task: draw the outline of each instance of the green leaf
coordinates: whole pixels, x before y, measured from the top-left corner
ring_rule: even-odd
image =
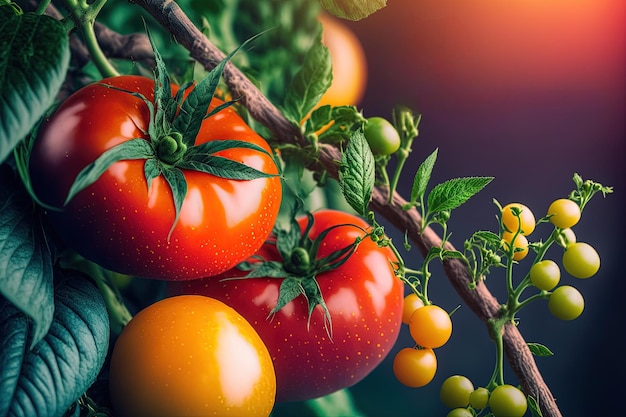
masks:
[[[175,211],[175,218],[168,235],[168,242],[178,221],[183,202],[187,192],[187,183],[184,174],[179,168],[173,167],[163,168],[162,173],[168,184],[172,192]]]
[[[355,21],[360,20],[368,16],[386,6],[386,0],[319,0],[322,7],[332,14],[338,17]]]
[[[147,189],[150,190],[151,186],[153,180],[159,176],[162,172],[162,165],[160,161],[156,158],[146,159],[144,166],[144,174],[146,179],[147,185]]]
[[[16,145],[31,129],[52,104],[65,78],[70,59],[68,36],[62,24],[50,16],[27,13],[16,16],[12,6],[0,6],[0,115],[0,163],[5,160]]]
[[[449,180],[434,187],[428,195],[428,209],[431,214],[434,213],[448,210],[452,210],[460,206],[485,187],[488,183],[492,181],[494,177],[465,177],[463,178],[457,178]]]
[[[33,346],[45,336],[52,322],[54,307],[52,280],[52,256],[46,243],[38,217],[34,216],[34,209],[32,201],[26,193],[12,185],[20,182],[9,173],[2,170],[0,186],[0,294],[32,320],[33,332],[29,347]]]
[[[410,199],[411,202],[414,203],[422,200],[425,194],[428,183],[430,180],[437,157],[438,153],[438,149],[435,149],[422,163],[419,167],[414,178]]]
[[[327,47],[322,44],[322,32],[320,30],[311,47],[305,57],[304,62],[301,68],[294,76],[286,91],[284,106],[284,114],[291,122],[299,126],[300,122],[317,104],[323,95],[330,86],[332,81],[332,66],[330,53]]]
[[[154,55],[155,60],[154,79],[155,77],[154,91],[154,105],[156,110],[152,122],[149,126],[150,136],[155,139],[169,133],[171,129],[170,123],[173,119],[176,111],[178,107],[176,101],[172,100],[171,85],[167,68],[157,47],[147,25],[145,27]]]
[[[494,245],[498,248],[501,244],[501,239],[499,235],[490,231],[476,231],[472,236],[471,240],[476,240],[485,242],[488,245]]]
[[[0,381],[0,415],[20,417],[43,416],[61,416],[95,381],[107,356],[110,330],[108,316],[105,304],[100,293],[87,277],[73,272],[67,272],[54,292],[55,311],[50,328],[46,335],[31,351],[27,347],[31,337],[29,320],[7,300],[0,296]]]
[[[538,401],[532,396],[530,394],[527,398],[527,403],[529,408],[531,412],[532,417],[543,417]]]
[[[347,201],[356,212],[361,215],[365,215],[367,211],[367,207],[370,201],[375,181],[375,160],[367,141],[361,130],[354,132],[349,141],[346,149],[342,156],[341,166],[339,171],[340,183],[343,193]]]
[[[65,202],[66,205],[76,194],[95,182],[110,166],[117,162],[124,160],[147,159],[155,158],[156,155],[151,142],[141,138],[136,138],[121,143],[111,148],[104,152],[93,162],[80,171],[71,187]]]
[[[553,356],[554,354],[550,349],[543,345],[538,343],[527,343],[527,345],[534,356],[543,357]]]

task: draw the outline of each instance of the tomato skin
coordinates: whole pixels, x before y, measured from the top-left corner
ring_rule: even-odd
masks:
[[[577,224],[581,217],[581,211],[579,205],[571,199],[557,199],[551,203],[546,214],[550,215],[550,222],[557,227],[565,229],[570,228]]]
[[[510,203],[502,208],[502,222],[508,232],[515,233],[519,230],[522,235],[529,235],[535,230],[536,222],[533,212],[526,206],[520,203]],[[512,213],[512,208],[516,208],[520,211],[519,218]]]
[[[577,242],[569,244],[563,254],[562,261],[564,267],[569,274],[577,278],[584,279],[594,276],[598,272],[601,263],[599,255],[593,246],[584,242]]]
[[[527,401],[526,397],[522,391],[511,385],[505,384],[497,387],[493,390],[489,398],[489,406],[492,412],[495,417],[521,417],[527,412]]]
[[[115,343],[111,359],[109,379],[112,405],[120,417],[151,416],[167,417],[217,415],[227,417],[252,416],[265,417],[269,415],[274,405],[276,380],[269,352],[256,332],[236,311],[215,299],[193,295],[166,298],[147,307],[136,315],[124,329]]]
[[[308,305],[304,296],[300,295],[287,304],[272,317],[268,317],[277,300],[282,278],[256,278],[223,281],[228,277],[240,277],[246,274],[235,268],[216,277],[190,281],[168,283],[168,294],[202,294],[216,298],[233,307],[251,323],[265,342],[274,362],[277,380],[277,401],[297,401],[318,397],[355,384],[369,374],[387,355],[397,339],[401,324],[403,304],[403,284],[395,275],[389,262],[396,259],[389,248],[380,248],[370,239],[364,239],[347,261],[338,268],[318,275],[317,280],[332,320],[332,341],[324,324],[324,315],[320,305],[315,308],[308,324]],[[334,210],[321,210],[314,213],[314,223],[309,235],[313,239],[329,227],[341,224],[353,224],[367,229],[367,222],[350,214]],[[354,242],[355,238],[365,233],[352,226],[339,226],[326,236],[318,252],[319,259]],[[257,254],[269,260],[279,260],[275,246],[266,243]],[[307,221],[306,217],[298,219],[302,231]]]
[[[417,308],[420,308],[424,306],[423,301],[418,297],[416,293],[412,292],[405,296],[403,304],[402,323],[409,325],[410,318]]]
[[[229,180],[196,171],[183,170],[188,184],[188,193],[183,203],[178,222],[170,235],[175,216],[172,194],[162,175],[154,179],[149,190],[144,177],[144,160],[127,160],[115,163],[93,184],[77,194],[63,210],[48,210],[47,215],[63,241],[80,254],[108,269],[124,274],[171,280],[196,278],[220,273],[232,267],[256,251],[270,232],[276,219],[282,194],[279,177],[241,181]],[[35,193],[43,203],[56,207],[61,207],[77,174],[106,150],[132,138],[146,138],[149,118],[148,107],[141,99],[125,92],[107,88],[103,84],[139,93],[153,100],[153,80],[138,76],[119,76],[86,86],[69,97],[41,127],[30,156],[30,175]],[[205,120],[195,144],[222,139],[237,139],[254,143],[270,151],[266,141],[248,127],[232,108],[228,108]],[[233,159],[268,173],[278,173],[271,156],[240,148],[221,152],[221,156]],[[215,98],[212,107],[220,102]]]
[[[574,320],[582,314],[584,310],[584,299],[581,293],[574,287],[567,285],[563,285],[558,287],[553,291],[548,300],[548,306],[551,313],[557,318],[563,320]]]

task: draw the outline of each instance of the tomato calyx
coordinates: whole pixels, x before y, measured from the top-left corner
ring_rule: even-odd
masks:
[[[209,110],[216,89],[226,64],[239,49],[238,47],[226,57],[203,79],[197,83],[188,83],[182,86],[173,95],[172,87],[166,66],[148,31],[154,53],[156,65],[154,71],[154,98],[150,99],[142,94],[117,88],[103,80],[99,85],[135,96],[144,102],[149,111],[149,121],[147,131],[142,131],[142,137],[133,138],[122,142],[101,153],[99,157],[82,169],[76,177],[62,206],[67,205],[75,195],[94,183],[116,162],[127,160],[143,160],[145,180],[149,191],[154,179],[162,175],[171,190],[175,213],[175,217],[168,236],[169,239],[178,221],[183,202],[187,194],[187,182],[184,171],[197,171],[232,180],[249,180],[272,177],[279,175],[258,170],[246,164],[217,154],[228,149],[245,148],[273,157],[269,151],[258,145],[244,141],[225,138],[206,142],[196,145],[196,138],[205,119],[214,115],[232,105],[237,100],[232,100],[218,105]],[[243,47],[251,38],[239,47]]]
[[[308,235],[314,223],[314,216],[310,211],[307,215],[307,225],[302,234],[298,223],[293,215],[288,228],[276,227],[273,239],[267,242],[274,245],[277,250],[280,259],[276,261],[266,259],[261,256],[256,256],[254,261],[246,261],[239,264],[237,268],[250,272],[243,277],[227,279],[243,279],[263,277],[278,278],[282,279],[276,304],[269,313],[268,320],[272,317],[282,308],[297,297],[301,295],[306,298],[308,306],[308,313],[307,328],[310,324],[310,320],[314,310],[318,305],[322,308],[324,315],[324,325],[329,337],[332,339],[332,322],[330,314],[325,302],[317,279],[319,275],[342,266],[356,250],[359,244],[367,235],[358,237],[350,244],[325,256],[318,256],[318,250],[329,233],[339,227],[361,227],[350,224],[338,224],[324,230],[314,240]]]

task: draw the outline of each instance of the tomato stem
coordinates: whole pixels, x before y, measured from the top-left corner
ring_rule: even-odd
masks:
[[[86,45],[92,60],[104,78],[120,75],[119,73],[111,63],[103,52],[98,43],[94,28],[96,17],[106,2],[106,0],[96,0],[90,4],[84,1],[72,0],[65,0],[66,5],[70,11],[73,20],[83,35]]]
[[[38,5],[34,12],[37,14],[42,15],[43,15],[49,4],[50,4],[51,0],[42,0]]]

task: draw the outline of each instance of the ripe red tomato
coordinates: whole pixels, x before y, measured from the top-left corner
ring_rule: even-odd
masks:
[[[396,259],[389,248],[380,248],[369,237],[361,242],[354,253],[340,267],[317,274],[317,281],[330,316],[332,329],[327,330],[324,311],[320,305],[315,307],[310,318],[307,299],[300,294],[273,315],[269,314],[277,303],[280,285],[286,279],[269,277],[227,280],[223,278],[244,276],[245,272],[235,268],[217,277],[181,282],[168,282],[168,293],[173,294],[200,294],[219,299],[236,310],[254,326],[268,348],[274,362],[277,381],[277,401],[295,401],[318,397],[355,384],[366,376],[387,356],[397,339],[401,324],[403,305],[403,284],[395,275],[390,262]],[[313,239],[330,227],[336,227],[325,236],[319,248],[317,260],[353,243],[356,238],[365,235],[362,230],[349,224],[367,228],[367,223],[353,215],[333,210],[322,210],[314,213],[314,223],[308,235]],[[280,260],[275,244],[266,243],[257,254],[268,260]],[[305,230],[308,221],[306,217],[299,219],[300,230]]]
[[[48,215],[61,238],[78,253],[108,269],[124,274],[171,280],[197,278],[224,272],[255,252],[262,244],[274,225],[282,195],[280,179],[275,177],[241,181],[222,178],[207,173],[182,169],[188,186],[178,221],[173,229],[175,209],[171,190],[162,174],[153,179],[149,189],[144,174],[144,160],[122,160],[111,165],[96,182],[78,193],[62,210],[47,210]],[[80,89],[66,100],[53,115],[43,122],[30,156],[30,173],[34,192],[44,204],[61,207],[77,174],[106,150],[133,138],[150,139],[148,135],[149,109],[144,101],[126,91],[137,92],[153,101],[154,80],[138,76],[121,76],[103,80]],[[231,107],[204,120],[195,144],[224,139],[236,139],[252,143],[270,151],[268,144],[243,121]],[[278,173],[273,158],[254,149],[232,148],[215,154],[271,174]],[[213,98],[211,109],[222,102]],[[106,84],[125,91],[108,88]]]

